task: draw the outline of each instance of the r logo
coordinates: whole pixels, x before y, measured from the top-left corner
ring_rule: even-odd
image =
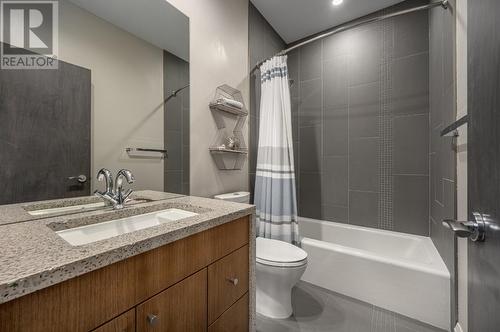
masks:
[[[32,1],[0,0],[1,6],[1,22],[2,60],[2,68],[8,67],[14,70],[13,61],[8,62],[4,61],[7,56],[10,60],[24,60],[20,62],[17,61],[16,66],[23,65],[24,69],[29,65],[29,61],[25,61],[41,55],[53,58],[57,52],[57,40],[58,36],[57,31],[58,14],[57,1]],[[35,67],[42,68],[41,62],[36,61]]]

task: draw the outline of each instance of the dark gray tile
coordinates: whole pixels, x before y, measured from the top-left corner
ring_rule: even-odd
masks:
[[[440,148],[439,155],[440,163],[439,161],[440,169],[440,174],[443,178],[447,179],[454,180],[456,175],[456,153],[454,141],[453,137],[440,137]]]
[[[299,107],[299,124],[301,127],[321,124],[322,118],[322,83],[321,79],[316,79],[305,82],[301,82],[300,93],[301,97]]]
[[[323,132],[324,156],[344,156],[348,155],[348,116],[347,109],[325,109],[324,112]]]
[[[324,39],[323,40],[323,61],[328,61],[336,58],[340,56],[346,56],[352,53],[352,40],[353,32],[348,30],[340,33],[338,33]]]
[[[183,192],[182,179],[182,172],[180,171],[167,171],[164,176],[165,186],[165,191],[173,193],[181,193]]]
[[[323,161],[322,184],[322,204],[327,205],[348,206],[348,159],[346,155],[342,157],[324,157]]]
[[[429,30],[428,13],[424,11],[422,12],[416,12],[398,17],[394,18],[394,57],[402,57],[417,53],[426,52],[429,48]]]
[[[183,157],[182,166],[182,170],[184,175],[183,180],[183,182],[189,182],[190,162],[190,146],[188,145],[184,145],[183,148],[183,154],[182,159]]]
[[[381,77],[382,51],[382,36],[381,29],[379,24],[374,24],[369,26],[371,28],[358,29],[354,31],[351,40],[352,53],[350,54],[349,61],[349,84],[350,86],[379,81]]]
[[[443,183],[443,201],[444,205],[443,214],[443,218],[445,218],[454,219],[455,217],[456,206],[455,199],[456,190],[456,186],[455,182],[451,180],[445,179]]]
[[[417,55],[411,56],[399,59],[393,61],[392,80],[392,94],[393,100],[391,105],[393,114],[397,115],[408,114],[418,114],[427,113],[429,108],[429,71],[428,54],[425,53]]]
[[[181,131],[165,130],[165,147],[168,152],[168,157],[165,161],[165,169],[168,171],[174,171],[172,170],[181,171],[182,169],[182,141],[181,137],[182,133]]]
[[[300,148],[299,152],[300,156],[300,172],[320,172],[322,164],[322,141],[321,126],[314,126],[312,127],[300,128]]]
[[[377,138],[369,139],[351,139],[349,145],[349,190],[374,191],[379,191],[379,185],[378,148],[379,141]]]
[[[374,82],[376,83],[365,84],[349,88],[349,137],[379,137],[379,117],[381,108],[380,91],[380,82]]]
[[[299,97],[299,87],[300,83],[299,70],[299,52],[300,51],[296,50],[289,53],[288,54],[288,62],[287,60],[289,74],[289,78],[293,80],[294,84],[290,86],[290,91],[292,98]]]
[[[349,222],[348,213],[348,208],[347,206],[343,206],[323,205],[322,208],[322,219],[324,220],[343,223],[347,223]]]
[[[455,87],[456,86],[452,85],[445,88],[442,98],[441,109],[439,110],[441,114],[443,128],[448,126],[456,120],[456,106]]]
[[[173,98],[168,101],[165,105],[165,130],[182,130],[182,103],[180,98]]]
[[[320,78],[321,76],[321,58],[322,46],[321,41],[317,41],[319,42],[314,42],[305,46],[300,49],[300,80],[303,81]]]
[[[348,56],[340,56],[329,61],[323,62],[323,85],[324,107],[327,108],[346,108],[348,104],[348,78],[347,74]]]
[[[291,116],[292,122],[292,135],[293,141],[298,141],[299,139],[299,115],[297,114],[293,114],[292,112],[292,118]]]
[[[393,142],[394,152],[394,174],[429,174],[429,114],[422,115],[395,117],[394,120]]]
[[[378,224],[378,217],[379,195],[378,193],[366,192],[350,191],[349,196],[349,223],[351,224],[368,227],[377,228]]]
[[[394,191],[393,195],[394,213],[394,230],[401,232],[415,234],[425,236],[429,236],[429,226],[428,222],[429,218],[429,176],[410,176],[398,175],[394,177]]]
[[[321,219],[321,190],[322,186],[321,181],[321,177],[320,173],[300,173],[299,184],[299,191],[300,199],[298,204],[299,210],[299,215],[305,217],[319,219]]]

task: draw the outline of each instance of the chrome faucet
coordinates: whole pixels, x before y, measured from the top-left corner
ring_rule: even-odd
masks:
[[[133,191],[130,189],[124,192],[123,187],[123,179],[125,178],[129,184],[133,183],[135,179],[133,175],[129,170],[123,169],[119,171],[116,177],[115,182],[113,182],[113,177],[111,171],[104,168],[98,172],[97,177],[97,181],[106,181],[106,188],[104,192],[96,190],[94,194],[99,197],[111,204],[113,207],[113,209],[122,209],[126,201]]]

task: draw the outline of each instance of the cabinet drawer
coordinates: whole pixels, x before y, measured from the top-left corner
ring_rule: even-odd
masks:
[[[206,331],[207,327],[207,270],[206,268],[176,284],[136,307],[137,313],[137,332],[151,331],[190,332]]]
[[[169,244],[140,255],[135,259],[136,283],[136,302],[141,302],[162,291],[186,277],[203,268],[248,243],[249,237],[249,217],[247,216]]]
[[[246,244],[245,246],[235,251],[227,256],[212,264],[208,268],[208,318],[209,324],[213,323],[219,316],[240,298],[248,291],[249,265],[249,248]]]
[[[134,308],[121,315],[117,317],[111,321],[92,331],[94,332],[135,332],[135,308]]]
[[[208,332],[247,332],[249,329],[249,298],[247,293],[239,300],[219,317],[213,324],[208,327]]]

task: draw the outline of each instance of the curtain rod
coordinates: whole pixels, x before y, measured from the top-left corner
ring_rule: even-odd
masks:
[[[313,42],[327,37],[337,33],[351,29],[365,24],[372,23],[418,11],[425,10],[437,7],[441,7],[448,10],[448,0],[442,0],[435,2],[430,2],[429,4],[415,7],[413,8],[402,10],[391,13],[373,17],[354,22],[341,25],[329,31],[299,43],[281,51],[273,56],[279,56],[287,54],[291,51]],[[256,64],[256,66],[250,71],[252,72],[259,68],[262,64],[270,58],[268,58]]]

